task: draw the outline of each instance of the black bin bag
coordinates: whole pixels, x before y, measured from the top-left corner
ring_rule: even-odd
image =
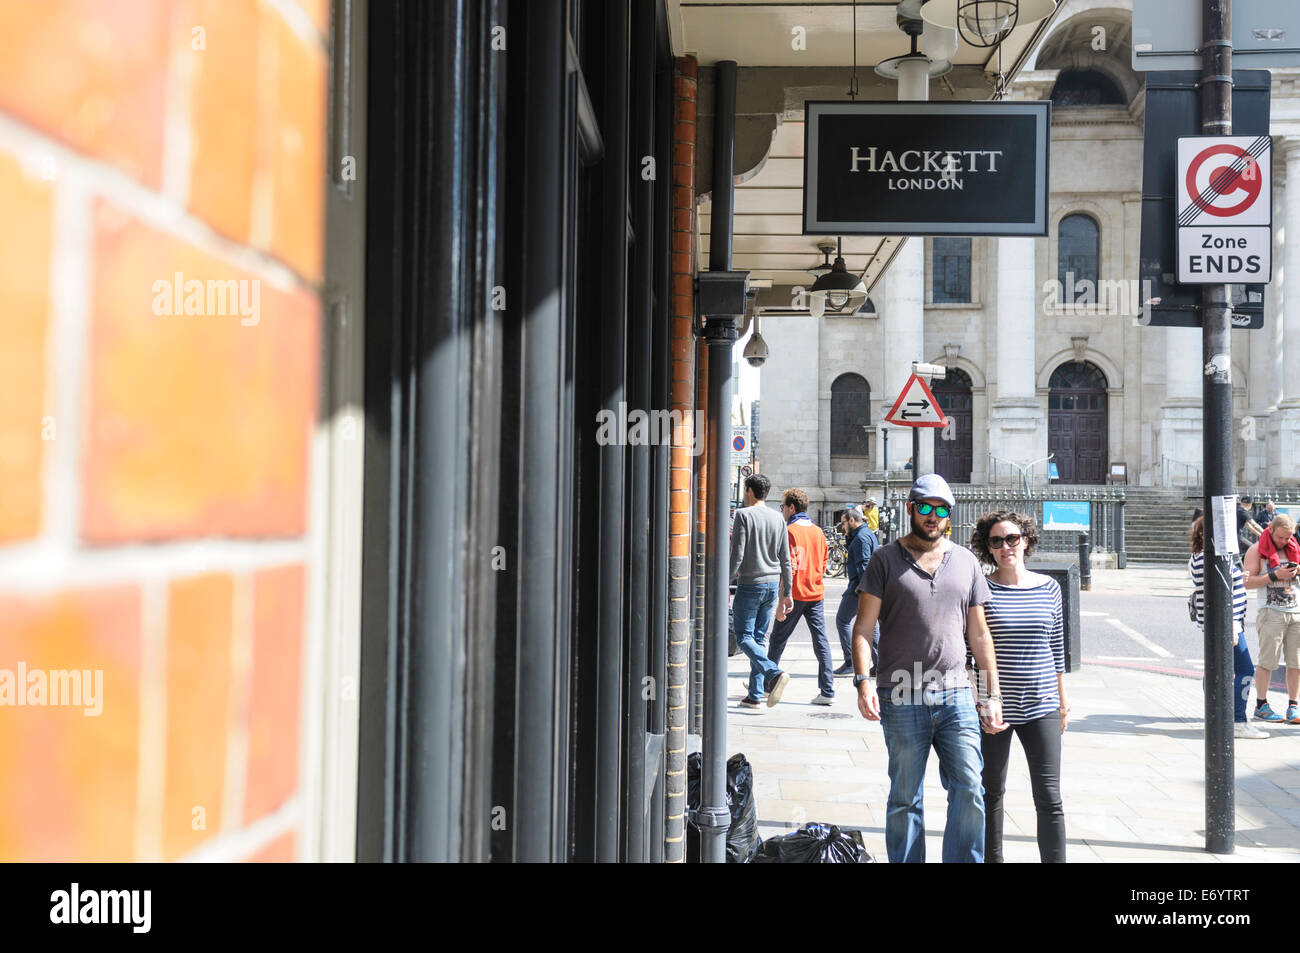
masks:
[[[842,831],[837,826],[821,823],[809,823],[792,833],[770,838],[763,843],[753,863],[871,863],[875,860],[864,849],[859,838]]]
[[[726,834],[726,863],[747,863],[753,861],[761,845],[758,830],[756,802],[753,793],[753,773],[751,764],[741,752],[728,759],[726,767],[726,799],[731,818],[730,826]],[[700,832],[694,820],[694,813],[701,807],[701,781],[702,757],[699,752],[688,756],[687,789],[688,824],[686,834],[687,862],[701,861]]]

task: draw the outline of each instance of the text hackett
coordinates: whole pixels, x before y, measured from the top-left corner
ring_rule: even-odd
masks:
[[[853,146],[851,150],[850,173],[864,172],[914,173],[933,172],[939,174],[962,172],[997,172],[997,162],[1003,150],[906,150],[897,154],[889,149],[880,153],[877,146],[868,147],[864,155],[861,147]],[[981,156],[985,157],[984,168],[980,168]],[[962,156],[969,157],[969,163],[963,164]]]

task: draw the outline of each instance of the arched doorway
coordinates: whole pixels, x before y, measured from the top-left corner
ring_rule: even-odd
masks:
[[[935,471],[951,483],[970,483],[973,463],[973,410],[972,381],[969,375],[961,369],[949,367],[945,380],[934,382],[931,389],[944,415],[952,421],[951,425],[935,432],[934,461]]]
[[[1095,364],[1075,361],[1064,363],[1054,370],[1049,381],[1048,430],[1048,449],[1057,468],[1059,483],[1100,484],[1105,480],[1108,453],[1107,436],[1108,423],[1106,381],[1103,372]]]

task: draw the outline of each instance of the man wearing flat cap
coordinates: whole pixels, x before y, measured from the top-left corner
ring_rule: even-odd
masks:
[[[881,722],[887,749],[890,787],[885,824],[886,849],[890,863],[925,861],[925,837],[922,790],[930,747],[936,750],[949,803],[943,842],[943,862],[983,862],[985,830],[980,729],[993,733],[1005,730],[994,650],[982,612],[990,592],[975,555],[944,536],[956,499],[944,478],[930,473],[915,480],[906,503],[912,531],[875,551],[859,584],[859,609],[853,632],[853,657],[859,710],[866,719]],[[872,633],[878,620],[880,628],[877,669],[880,697],[869,678]],[[968,648],[981,674],[979,714],[966,669]]]

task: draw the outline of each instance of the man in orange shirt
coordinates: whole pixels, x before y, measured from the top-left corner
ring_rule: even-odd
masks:
[[[819,695],[812,700],[812,704],[831,705],[834,693],[833,661],[824,623],[823,603],[825,591],[823,579],[827,562],[827,541],[823,532],[807,515],[809,499],[802,489],[789,489],[783,494],[781,512],[786,521],[793,581],[790,594],[779,601],[776,620],[769,642],[768,656],[774,663],[778,663],[786,643],[800,618],[806,619],[818,665]]]

